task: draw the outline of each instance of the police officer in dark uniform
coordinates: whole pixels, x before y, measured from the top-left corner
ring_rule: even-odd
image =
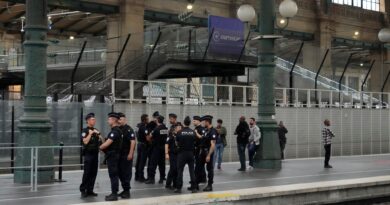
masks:
[[[203,116],[201,120],[204,121],[205,129],[205,134],[203,138],[200,143],[200,161],[202,166],[206,165],[207,172],[208,178],[208,185],[202,190],[206,192],[211,191],[212,191],[213,180],[214,176],[214,170],[213,165],[214,165],[213,161],[214,159],[213,155],[215,150],[216,138],[218,134],[216,129],[212,126],[212,121],[213,117],[209,115],[205,115],[207,116]],[[201,182],[198,180],[196,184],[197,185]]]
[[[181,123],[177,122],[177,115],[172,113],[170,114],[169,115],[169,119],[171,126],[168,133],[168,136],[165,147],[165,156],[166,160],[169,160],[170,166],[165,187],[168,189],[174,189],[176,188],[177,176],[177,148],[175,140],[176,134],[181,128]]]
[[[203,126],[202,128],[201,121],[201,117],[199,116],[194,116],[193,119],[193,124],[195,127],[194,131],[195,131],[196,136],[194,153],[195,157],[195,174],[198,182],[199,181],[201,183],[205,183],[206,181],[206,174],[204,164],[201,163],[200,156],[200,152],[201,148],[200,145],[202,140],[205,133],[205,130]]]
[[[95,182],[98,170],[99,147],[102,143],[102,138],[99,131],[95,127],[96,121],[94,113],[89,113],[85,118],[87,125],[88,126],[81,131],[83,145],[84,163],[84,171],[80,187],[81,197],[93,196],[97,196],[97,194],[93,192]]]
[[[158,116],[157,119],[157,126],[148,137],[148,141],[150,141],[152,145],[151,147],[151,151],[150,162],[147,170],[148,172],[148,180],[144,183],[149,184],[153,184],[155,183],[155,179],[156,169],[158,165],[159,167],[160,175],[160,179],[159,183],[161,183],[162,185],[165,175],[165,160],[164,155],[165,149],[165,145],[168,134],[168,128],[163,124],[164,118],[163,116]]]
[[[119,166],[119,178],[121,182],[123,190],[124,191],[119,194],[119,196],[124,199],[129,199],[130,197],[130,187],[131,189],[130,183],[132,175],[132,169],[134,153],[136,143],[135,140],[135,135],[134,131],[127,123],[126,116],[122,113],[118,113],[118,114],[120,118],[119,122],[121,131],[122,131],[123,137],[122,145],[120,153]]]
[[[135,166],[136,171],[135,176],[135,180],[141,182],[145,182],[146,180],[144,176],[144,170],[150,151],[150,146],[146,139],[146,137],[149,133],[147,126],[149,122],[148,115],[144,114],[141,117],[141,121],[142,122],[137,125],[138,130],[137,141],[138,141],[137,148],[137,153],[136,168]]]
[[[105,201],[118,201],[119,181],[119,172],[118,170],[119,166],[120,152],[122,147],[122,143],[123,135],[118,123],[120,116],[116,113],[108,113],[108,123],[111,128],[111,130],[108,135],[106,140],[100,147],[101,150],[105,152],[108,170],[111,184],[111,194],[105,197]]]
[[[148,163],[148,167],[152,165],[149,164],[151,163],[152,145],[152,140],[151,142],[152,134],[153,130],[157,127],[157,119],[160,115],[161,114],[157,111],[153,113],[153,119],[152,121],[148,123],[147,128],[148,132],[147,139],[148,142],[150,147],[149,152],[149,157],[148,155],[149,160]],[[165,161],[161,163],[158,163],[158,165],[160,176],[159,184],[163,184],[166,179],[165,176]],[[148,181],[148,180],[149,179],[145,180]]]
[[[187,163],[189,171],[191,182],[190,180],[191,185],[190,189],[194,194],[198,189],[195,183],[196,177],[195,179],[194,166],[194,144],[196,137],[195,132],[191,129],[189,127],[191,123],[191,119],[187,116],[184,120],[184,128],[179,131],[176,136],[176,140],[178,155],[177,154],[178,163],[177,165],[178,169],[178,173],[175,193],[180,193],[183,185],[183,174],[184,168]]]

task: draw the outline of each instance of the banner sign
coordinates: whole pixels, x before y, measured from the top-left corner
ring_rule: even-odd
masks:
[[[211,39],[210,38],[209,53],[211,54],[235,56],[239,56],[244,45],[244,23],[238,19],[234,18],[228,18],[210,15],[208,19],[209,31],[209,36],[213,35]]]

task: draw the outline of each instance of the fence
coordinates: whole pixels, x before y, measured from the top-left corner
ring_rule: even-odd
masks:
[[[226,85],[210,84],[200,84],[179,82],[159,81],[149,81],[118,79],[112,79],[112,91],[114,102],[126,102],[133,103],[142,102],[150,104],[174,104],[197,105],[230,105],[257,106],[258,94],[258,88],[254,86]],[[325,107],[336,108],[340,107],[347,108],[384,108],[389,109],[390,93],[368,92],[357,92],[346,90],[339,91],[335,90],[308,89],[292,88],[294,89],[284,88],[275,88],[275,105],[281,107]]]
[[[332,155],[337,156],[368,155],[390,153],[390,109],[362,109],[339,107],[276,107],[275,120],[283,121],[289,131],[287,135],[287,143],[285,157],[289,159],[298,158],[310,158],[323,156],[321,129],[323,119],[330,119],[332,124],[331,128],[336,136],[333,143]],[[46,166],[50,168],[61,167],[68,169],[80,169],[81,165],[80,156],[80,128],[84,125],[82,117],[89,112],[94,112],[97,117],[97,128],[104,134],[110,130],[105,122],[106,114],[111,111],[111,106],[106,104],[92,103],[58,103],[48,104],[49,112],[53,125],[51,133],[53,144],[64,142],[63,151],[63,167],[56,164],[59,160],[60,146],[50,146],[55,157],[55,165],[48,165],[40,162],[40,154],[36,155],[36,149],[41,149],[45,147],[29,147],[11,146],[11,121],[10,107],[15,106],[15,140],[17,144],[19,133],[17,128],[22,106],[20,102],[3,101],[0,105],[2,115],[0,119],[1,123],[0,148],[0,171],[10,171],[14,169],[38,169]],[[140,120],[140,116],[145,113],[150,115],[157,110],[165,117],[170,113],[177,113],[179,122],[187,116],[211,114],[216,119],[222,119],[228,132],[227,139],[228,144],[225,149],[224,162],[233,162],[238,161],[234,131],[240,116],[257,117],[257,106],[231,106],[227,104],[218,105],[210,104],[199,105],[181,104],[125,103],[115,103],[115,111],[124,112],[128,117],[128,122],[133,128]],[[19,149],[25,149],[28,157],[36,157],[37,162],[31,163],[21,166],[12,164],[11,155],[13,149],[17,154]],[[36,190],[38,186],[30,184],[32,190]]]

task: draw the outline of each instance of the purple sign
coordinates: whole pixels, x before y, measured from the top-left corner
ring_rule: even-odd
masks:
[[[209,24],[209,37],[211,34],[213,35],[210,41],[209,50],[211,54],[235,56],[239,56],[244,45],[244,23],[238,19],[234,18],[228,18],[216,16],[209,16],[208,22]]]

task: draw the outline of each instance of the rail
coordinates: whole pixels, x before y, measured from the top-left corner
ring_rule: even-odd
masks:
[[[111,91],[114,102],[144,103],[151,104],[176,104],[199,105],[230,105],[257,106],[258,90],[256,86],[200,84],[179,82],[159,81],[129,80],[127,79],[112,79],[112,83]],[[287,88],[275,88],[275,106],[282,107],[294,107],[347,108],[362,108],[389,109],[390,93],[370,92],[361,92],[348,90],[342,91],[339,98],[339,91],[331,89],[305,89],[295,88],[291,89]],[[291,90],[293,94],[293,99],[289,100],[289,94]],[[122,90],[129,90],[124,94]],[[317,102],[315,97],[317,93]]]

